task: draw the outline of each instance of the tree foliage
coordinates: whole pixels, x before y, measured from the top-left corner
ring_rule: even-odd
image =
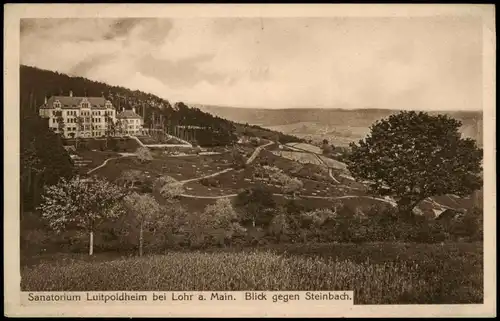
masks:
[[[89,254],[93,255],[93,239],[94,233],[99,226],[106,221],[120,217],[125,212],[121,201],[125,195],[120,188],[104,179],[94,177],[90,179],[82,179],[79,176],[69,180],[63,178],[55,185],[47,186],[42,197],[42,201],[38,209],[42,212],[42,217],[46,219],[50,227],[58,233],[60,233],[68,229],[75,229],[82,230],[89,233]]]
[[[158,202],[149,194],[140,194],[135,192],[124,197],[124,203],[126,208],[134,213],[136,218],[140,222],[146,223],[151,223],[153,219],[157,216],[160,209]]]
[[[153,157],[150,150],[146,147],[139,147],[136,152],[137,157],[138,159],[141,163],[145,163],[153,160]]]
[[[294,195],[303,187],[302,181],[295,177],[291,177],[282,170],[277,167],[264,165],[256,168],[256,174],[264,177],[268,176],[271,184],[272,184],[281,186],[283,193]]]
[[[211,228],[227,228],[234,222],[238,220],[238,216],[231,203],[230,199],[226,198],[217,199],[215,204],[211,204],[206,206],[202,220],[204,220],[209,224]]]
[[[140,233],[139,240],[139,255],[142,256],[143,252],[143,237],[144,229],[149,227],[153,223],[155,218],[157,218],[160,211],[160,207],[158,203],[152,195],[148,194],[139,194],[134,192],[134,193],[128,195],[124,198],[124,202],[125,208],[132,212],[136,219],[139,224]]]
[[[330,155],[335,150],[335,146],[333,144],[329,145],[329,143],[327,139],[323,139],[321,146],[322,154],[326,155]]]
[[[73,163],[66,150],[64,149],[61,137],[48,128],[47,123],[37,115],[27,109],[21,109],[20,135],[21,191],[22,189],[21,197],[23,210],[30,210],[38,205],[40,197],[44,186],[56,184],[60,178],[64,178],[69,179],[74,176],[76,172]]]
[[[228,198],[217,199],[215,204],[211,205],[207,205],[203,214],[199,219],[199,223],[203,226],[206,233],[219,244],[224,244],[225,240],[232,238],[235,233],[241,232],[244,230],[238,222],[238,215],[231,202]]]
[[[294,197],[295,195],[295,194],[303,188],[303,184],[302,181],[297,178],[290,178],[285,184],[283,187],[283,192],[287,194],[292,194]]]
[[[264,227],[269,224],[273,216],[276,204],[273,198],[273,193],[266,186],[258,185],[245,190],[238,194],[235,201],[235,205],[242,213],[242,223],[251,223],[253,227],[257,226]]]
[[[69,180],[62,178],[60,182],[55,185],[47,186],[44,190],[42,197],[42,202],[39,207],[43,217],[48,220],[50,226],[56,231],[61,231],[67,228],[79,228],[88,231],[92,231],[103,221],[123,214],[123,209],[121,206],[121,201],[125,195],[120,188],[104,179],[94,177],[91,179],[81,179],[79,176]]]
[[[160,194],[160,195],[168,200],[173,200],[179,197],[184,191],[184,187],[180,182],[173,178],[169,176],[161,176],[154,181],[153,186],[153,191]]]
[[[238,169],[245,168],[247,164],[246,161],[247,161],[244,156],[242,152],[237,147],[233,147],[232,151],[231,152],[232,160],[232,164],[235,169]]]
[[[398,203],[398,207],[402,213],[411,213],[412,209],[421,201],[432,196],[448,194],[456,194],[462,196],[468,195],[482,186],[481,167],[482,149],[478,148],[475,141],[469,138],[462,138],[458,130],[462,123],[445,115],[433,116],[423,112],[404,111],[377,122],[371,126],[371,133],[357,144],[353,143],[350,146],[352,150],[348,160],[348,169],[355,178],[369,181],[371,189],[375,194],[393,196]]]
[[[288,233],[289,226],[285,213],[281,212],[276,215],[273,218],[270,223],[269,228],[269,232],[270,234],[279,238]]]
[[[123,187],[128,189],[133,190],[138,183],[141,184],[145,182],[146,178],[145,174],[142,171],[134,169],[128,169],[121,173],[116,182]]]

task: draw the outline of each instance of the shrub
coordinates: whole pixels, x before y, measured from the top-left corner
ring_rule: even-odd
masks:
[[[290,178],[286,183],[283,188],[283,192],[288,194],[292,194],[295,195],[303,186],[303,182],[296,178]]]
[[[274,210],[276,206],[272,191],[266,186],[262,185],[258,185],[245,190],[238,194],[235,200],[235,206],[238,210],[243,223],[256,227],[267,227],[275,213]]]
[[[288,230],[289,228],[285,213],[281,212],[280,213],[274,216],[269,226],[268,230],[270,234],[270,235],[274,236],[279,240],[277,241],[281,241],[284,235],[288,234]]]
[[[256,147],[259,146],[260,142],[258,138],[257,137],[253,137],[251,138],[250,139],[250,143],[254,146]]]
[[[207,177],[209,178],[204,178],[200,180],[200,183],[205,186],[208,187],[219,187],[220,185],[220,181],[213,177]]]
[[[137,185],[144,184],[146,180],[146,177],[144,173],[140,170],[133,169],[130,169],[123,171],[119,177],[117,178],[115,182],[120,186],[131,189],[132,191],[136,186]]]
[[[152,160],[153,160],[153,158],[150,150],[146,147],[139,147],[136,151],[137,159],[142,163],[148,162]]]
[[[204,233],[206,233],[209,239],[219,245],[225,245],[226,241],[230,241],[234,234],[240,233],[244,231],[238,221],[238,216],[231,202],[228,198],[217,199],[215,204],[207,206],[203,214],[199,217],[198,222],[200,224],[204,227]]]
[[[233,168],[237,169],[241,169],[246,167],[246,160],[241,151],[240,152],[237,148],[233,148],[232,153],[231,151],[232,157],[232,162]]]
[[[169,176],[161,176],[154,180],[153,185],[153,192],[161,194],[164,198],[171,200],[176,199],[184,192],[184,188],[182,184],[175,179]]]
[[[483,238],[483,211],[478,208],[472,208],[467,211],[463,214],[459,214],[448,223],[450,224],[443,224],[443,228],[452,235],[457,238],[467,238],[471,240],[477,241],[481,241]]]
[[[182,184],[178,182],[175,183],[167,184],[166,184],[162,187],[160,192],[162,196],[168,199],[177,199],[184,192],[184,188]]]

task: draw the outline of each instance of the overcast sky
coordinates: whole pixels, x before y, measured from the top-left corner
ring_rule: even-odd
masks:
[[[21,23],[21,63],[152,93],[174,102],[178,101],[246,107],[281,108],[305,107],[415,109],[432,110],[482,110],[482,44],[481,21],[470,18],[333,18],[260,18],[110,19],[23,19]]]

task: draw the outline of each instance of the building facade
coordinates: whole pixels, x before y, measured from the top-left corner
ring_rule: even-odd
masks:
[[[142,118],[133,111],[127,110],[118,113],[110,101],[102,97],[74,97],[70,91],[70,96],[53,96],[46,100],[39,110],[39,115],[48,120],[48,125],[54,132],[59,133],[65,138],[83,137],[84,138],[97,138],[106,136],[109,130],[111,135],[135,135],[141,133],[143,123]]]
[[[118,121],[118,127],[121,129],[118,131],[125,135],[132,135],[134,136],[143,134],[143,127],[144,123],[142,117],[135,113],[135,107],[131,110],[125,110],[121,112],[116,116]]]

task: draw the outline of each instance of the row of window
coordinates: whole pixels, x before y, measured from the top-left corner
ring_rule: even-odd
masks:
[[[94,116],[107,116],[114,117],[114,111],[92,111],[92,113],[87,111],[81,111],[79,116],[90,116],[91,113],[93,117]],[[53,116],[78,116],[78,112],[77,110],[59,111],[53,110],[52,113]]]
[[[105,135],[105,133],[103,132],[87,132],[83,133],[80,133],[79,136],[82,137],[101,137]],[[72,136],[71,133],[66,136]]]
[[[57,108],[61,108],[62,105],[60,101],[58,100],[56,100],[53,104],[54,107]],[[90,108],[90,103],[88,102],[83,102],[82,104],[81,102],[81,107],[84,108]],[[106,108],[112,108],[112,104],[110,102],[106,102],[105,105]],[[76,104],[72,104],[72,107],[77,107],[77,105]],[[66,107],[69,107],[69,105],[67,104],[63,105]],[[95,105],[96,107],[99,105]]]
[[[96,125],[82,125],[81,129],[80,129],[81,131],[90,130],[97,130],[106,129],[106,126]],[[78,127],[79,126],[65,126],[64,129],[68,131],[76,131]],[[57,126],[51,126],[56,129],[59,127]]]
[[[100,117],[94,118],[87,117],[82,119],[82,122],[87,122],[85,123],[91,122],[91,118],[93,123],[102,123],[106,121],[106,119],[104,118],[98,118]],[[64,120],[64,123],[77,123],[77,118],[68,118]],[[54,124],[58,122],[57,119],[58,118],[52,118],[52,123]]]

